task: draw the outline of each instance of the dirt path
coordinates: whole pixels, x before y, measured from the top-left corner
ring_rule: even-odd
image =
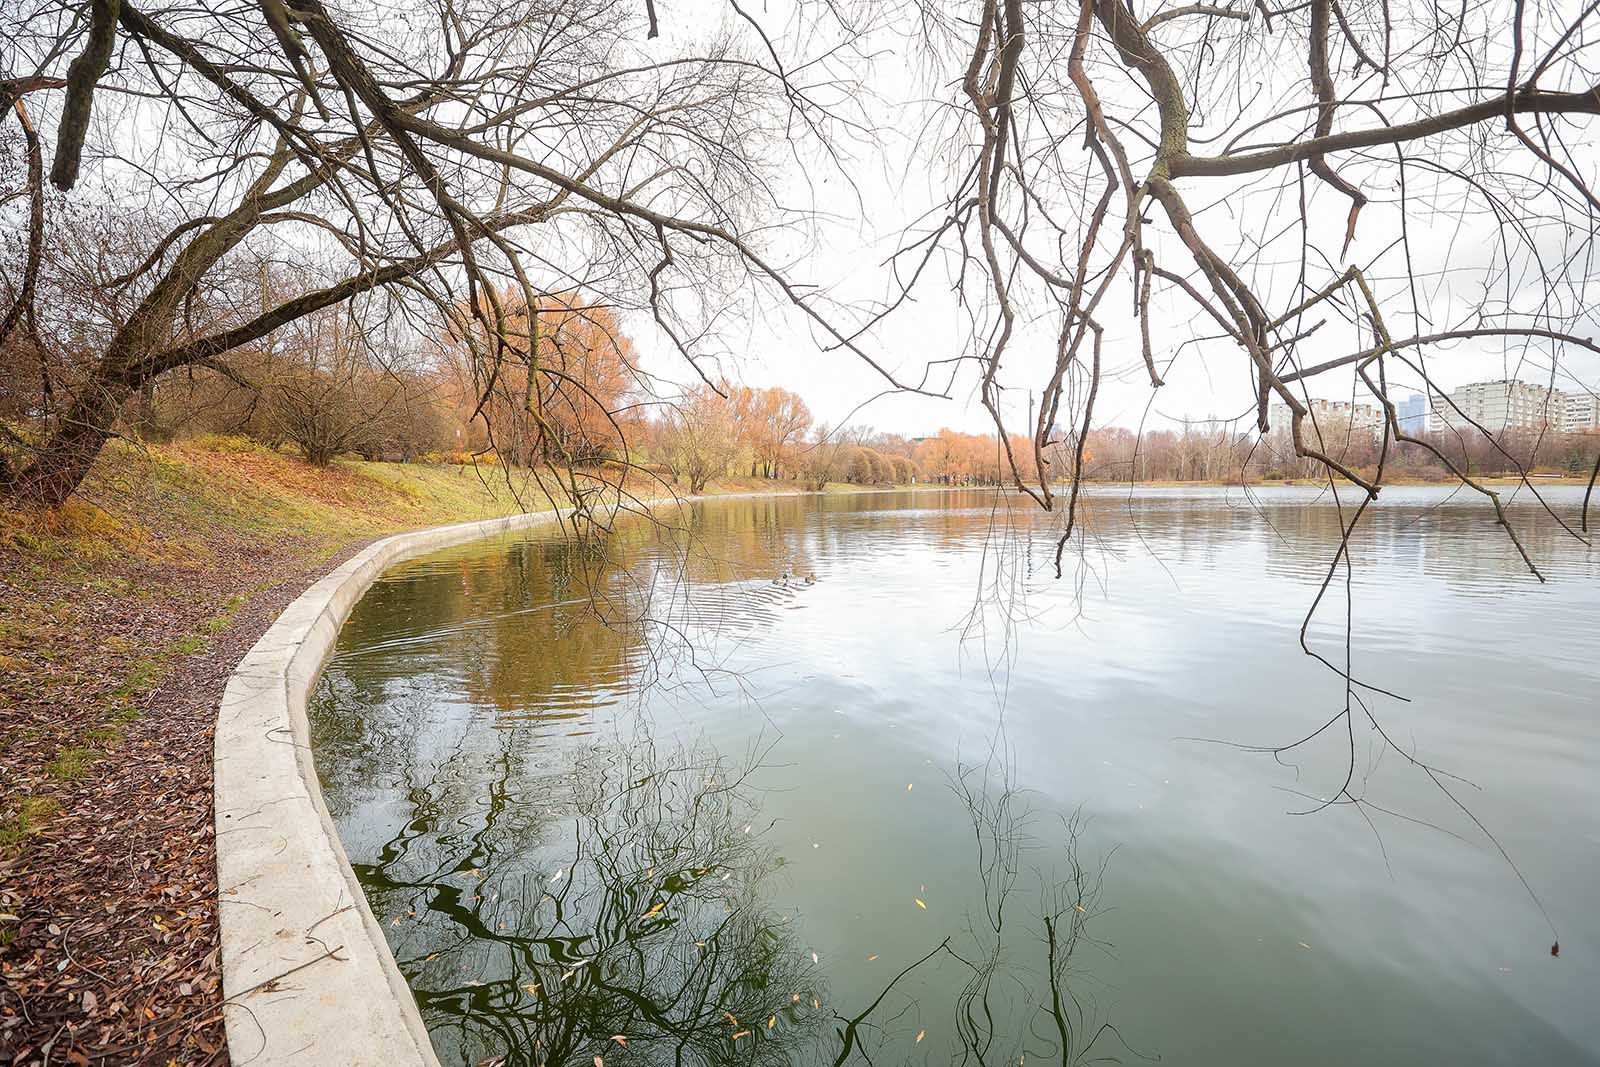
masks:
[[[7,606],[93,602],[92,610],[77,614],[72,634],[50,634],[26,666],[31,685],[7,711],[8,739],[0,749],[0,778],[24,797],[41,825],[0,862],[1,911],[11,915],[0,957],[0,1060],[18,1063],[220,1064],[228,1062],[222,1024],[212,806],[212,739],[218,700],[234,664],[300,590],[367,542],[361,540],[329,559],[307,562],[304,545],[252,546],[182,575],[100,571],[88,582],[35,581],[25,590],[7,581],[0,589]],[[165,596],[96,593],[107,588],[166,589]],[[132,650],[165,649],[163,659]]]

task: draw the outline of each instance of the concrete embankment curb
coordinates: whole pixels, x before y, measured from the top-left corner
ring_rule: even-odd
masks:
[[[279,617],[236,667],[222,695],[215,738],[215,810],[225,1022],[232,1063],[264,1067],[280,1064],[370,1065],[374,1067],[437,1067],[438,1062],[414,999],[349,864],[322,795],[309,746],[307,699],[351,609],[380,574],[399,561],[442,548],[552,523],[553,515],[542,512],[397,535],[378,541],[312,585]]]
[[[555,514],[546,511],[400,534],[374,543],[312,585],[285,610],[236,667],[222,695],[215,736],[214,790],[225,1023],[231,1059],[235,1065],[339,1064],[360,1067],[439,1067],[424,1023],[346,856],[321,792],[309,744],[307,699],[349,613],[376,579],[394,564],[435,550],[555,523]],[[629,509],[649,509],[704,500],[804,496],[812,493],[757,492],[635,501]]]

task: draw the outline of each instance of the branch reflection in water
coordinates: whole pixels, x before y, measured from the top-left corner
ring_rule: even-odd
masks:
[[[458,837],[439,827],[429,785],[412,790],[415,818],[380,850],[378,861],[355,866],[446,1063],[551,1065],[614,1062],[672,1064],[865,1062],[947,1045],[957,1062],[998,1065],[1040,1058],[1069,1064],[1126,1050],[1113,1028],[1098,1021],[1074,964],[1100,905],[1101,867],[1079,861],[1077,817],[1063,822],[1054,840],[1033,836],[1024,800],[1003,775],[968,766],[950,784],[969,821],[982,909],[942,935],[920,957],[892,962],[895,976],[860,1004],[839,1003],[828,991],[827,964],[805,946],[796,919],[775,903],[786,859],[767,844],[758,786],[759,754],[735,764],[704,747],[659,751],[647,729],[623,746],[597,746],[578,759],[561,798],[552,782],[543,800],[528,797],[509,757],[475,829]],[[924,999],[930,987],[954,993],[941,1005]],[[911,979],[930,969],[943,973],[913,990]]]

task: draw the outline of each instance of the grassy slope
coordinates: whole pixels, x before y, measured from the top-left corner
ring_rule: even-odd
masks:
[[[0,510],[0,1062],[226,1063],[216,951],[217,899],[211,821],[211,736],[217,699],[231,666],[288,600],[352,546],[388,532],[507,513],[517,507],[506,487],[465,468],[344,463],[323,471],[230,438],[146,449],[118,443],[107,450],[78,497],[58,512]]]
[[[0,721],[8,727],[0,733],[0,854],[16,851],[62,805],[52,785],[82,779],[99,756],[114,747],[124,725],[146,712],[146,698],[172,670],[224,632],[253,597],[272,587],[279,572],[291,573],[325,562],[346,546],[393,531],[507,513],[515,507],[507,488],[466,468],[349,462],[322,471],[232,438],[145,449],[113,444],[78,497],[57,513],[0,509]]]
[[[13,850],[58,806],[50,782],[78,777],[115,742],[119,724],[143,713],[147,697],[170,672],[230,628],[242,608],[287,576],[322,567],[346,548],[392,532],[506,514],[542,503],[526,491],[520,506],[501,469],[342,460],[324,470],[235,438],[212,438],[142,449],[113,442],[78,496],[58,513],[0,510],[0,721],[12,727],[0,734],[0,851]],[[798,490],[794,482],[731,480],[712,491]],[[22,766],[20,747],[29,748],[33,768]]]
[[[211,732],[222,685],[239,656],[299,590],[360,544],[387,533],[522,511],[501,470],[344,461],[322,470],[238,440],[222,438],[145,449],[114,443],[75,500],[56,513],[0,509],[0,1063],[91,1058],[130,1063],[225,1064],[216,947],[217,896],[211,822]]]

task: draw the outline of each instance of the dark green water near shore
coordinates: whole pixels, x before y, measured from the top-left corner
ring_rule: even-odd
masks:
[[[1600,1064],[1600,653],[1600,553],[1573,540],[1524,493],[1510,514],[1548,583],[1532,579],[1480,500],[1425,487],[1388,490],[1365,518],[1306,635],[1310,648],[1342,667],[1348,607],[1354,688],[1299,648],[1299,626],[1333,560],[1342,509],[1311,490],[1163,490],[1095,495],[1086,547],[1053,578],[1055,517],[989,493],[909,493],[726,500],[623,526],[604,546],[573,546],[542,536],[466,545],[394,568],[356,606],[312,701],[315,758],[341,835],[446,1063],[609,1064],[1162,1062],[1176,1064]],[[1546,497],[1569,518],[1582,491],[1552,487]]]

